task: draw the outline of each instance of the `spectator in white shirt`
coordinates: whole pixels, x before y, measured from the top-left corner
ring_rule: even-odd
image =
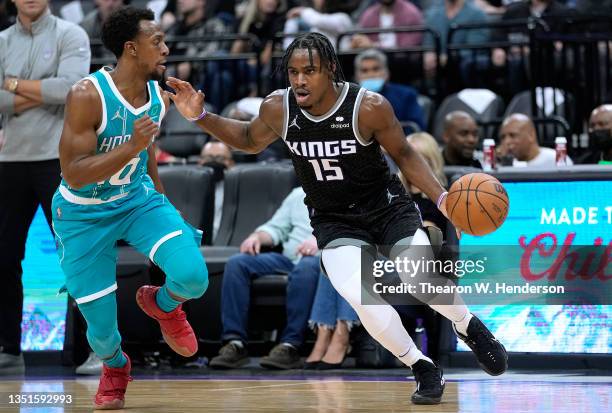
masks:
[[[556,167],[556,151],[553,149],[539,146],[535,127],[531,119],[527,115],[516,113],[507,117],[503,122],[501,127],[500,138],[507,147],[511,155],[514,157],[513,166],[523,166],[547,168],[552,168]],[[567,165],[574,165],[568,155],[567,160]]]
[[[335,47],[339,34],[352,28],[353,23],[348,13],[354,10],[358,5],[358,1],[346,0],[336,0],[332,1],[322,0],[312,0],[312,7],[305,7],[301,6],[290,9],[287,13],[287,19],[284,29],[284,33],[288,34],[306,31],[318,32],[326,36]],[[347,35],[342,42],[340,49],[347,49],[350,45],[350,39]],[[292,37],[285,37],[283,44],[284,50],[295,39]]]

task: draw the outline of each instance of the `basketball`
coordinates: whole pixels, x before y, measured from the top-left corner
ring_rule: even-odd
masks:
[[[509,206],[509,199],[506,191],[502,184],[494,177],[483,173],[472,173],[463,176],[452,184],[447,197],[447,209],[450,219],[454,225],[460,227],[462,231],[471,235],[481,236],[491,233],[501,226],[507,217]]]

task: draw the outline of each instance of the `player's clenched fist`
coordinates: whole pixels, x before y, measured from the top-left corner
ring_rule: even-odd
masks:
[[[133,133],[130,142],[136,149],[139,152],[147,148],[152,142],[153,138],[158,134],[159,127],[149,116],[145,115],[134,122],[133,127]]]

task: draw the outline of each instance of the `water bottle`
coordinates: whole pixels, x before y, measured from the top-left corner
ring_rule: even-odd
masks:
[[[483,171],[493,171],[495,168],[495,140],[488,138],[490,139],[484,139],[483,144]]]
[[[427,336],[425,327],[423,325],[423,319],[419,318],[415,321],[417,321],[417,326],[415,329],[415,343],[417,347],[424,355],[428,355],[427,346]]]
[[[567,139],[564,137],[555,137],[556,163],[557,166],[567,166]]]

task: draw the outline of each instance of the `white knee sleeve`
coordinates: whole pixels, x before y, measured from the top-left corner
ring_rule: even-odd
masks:
[[[420,358],[425,358],[417,348],[405,329],[395,309],[389,305],[361,305],[361,249],[354,246],[342,246],[331,249],[325,249],[322,253],[322,262],[333,286],[338,292],[355,310],[359,316],[360,320],[370,335],[406,364],[410,366]]]

